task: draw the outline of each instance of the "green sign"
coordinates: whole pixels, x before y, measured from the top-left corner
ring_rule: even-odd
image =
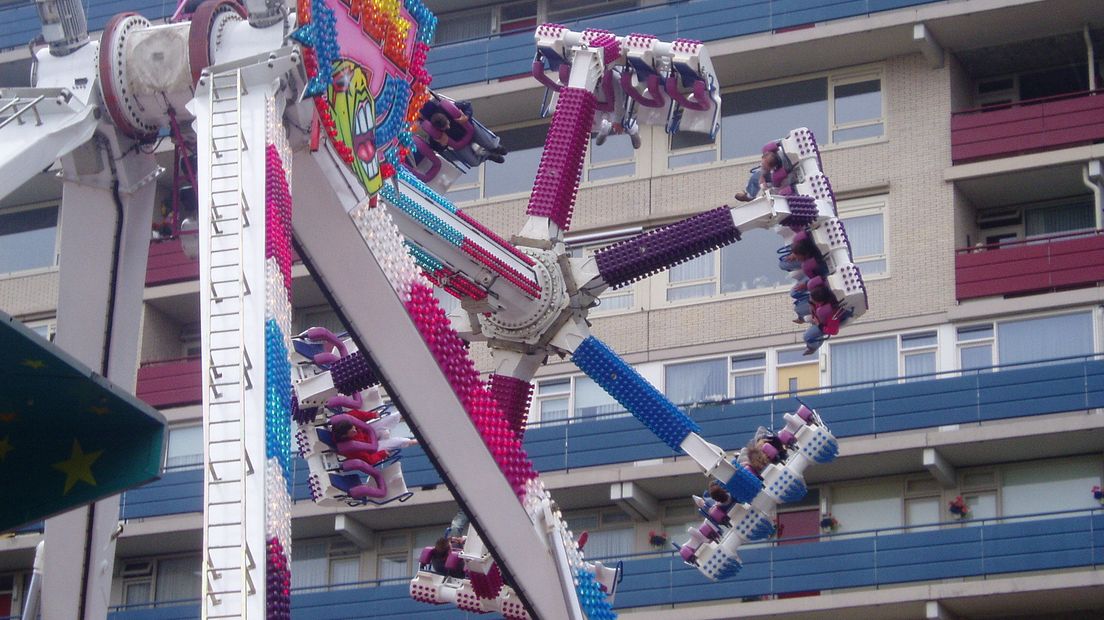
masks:
[[[122,491],[157,478],[162,456],[165,421],[158,411],[114,385],[9,316],[0,311],[0,495],[0,531],[6,531]]]

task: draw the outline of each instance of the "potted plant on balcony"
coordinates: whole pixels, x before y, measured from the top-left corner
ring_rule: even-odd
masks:
[[[969,518],[970,509],[961,495],[959,495],[952,500],[948,505],[949,510],[956,519],[963,520]]]
[[[1093,496],[1100,504],[1104,505],[1104,491],[1099,485],[1095,485],[1092,489]]]
[[[649,531],[649,544],[653,547],[659,549],[666,547],[668,543],[668,538],[666,532],[658,532],[654,531]]]
[[[830,513],[826,513],[822,517],[819,523],[820,528],[822,533],[833,533],[838,529],[839,525],[838,521]]]

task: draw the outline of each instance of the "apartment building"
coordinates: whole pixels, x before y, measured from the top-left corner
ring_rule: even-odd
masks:
[[[448,197],[505,238],[519,229],[547,127],[539,112],[544,92],[528,75],[534,26],[544,22],[705,40],[720,78],[724,114],[716,141],[644,127],[637,151],[623,135],[591,147],[568,241],[579,256],[632,234],[733,201],[765,143],[800,125],[813,129],[870,296],[871,311],[808,357],[790,307],[787,275],[776,267],[777,234],[756,230],[729,247],[603,296],[592,329],[699,423],[708,439],[729,450],[741,447],[759,426],[772,427],[801,400],[817,408],[842,442],[839,460],[808,470],[809,495],[779,512],[777,537],[743,552],[744,570],[730,580],[713,584],[682,563],[671,547],[699,517],[689,498],[705,485],[692,461],[674,455],[569,362],[550,363],[537,377],[525,447],[576,531],[589,530],[587,556],[625,562],[615,610],[638,618],[839,617],[887,618],[1087,617],[1104,611],[1104,511],[1092,488],[1104,485],[1104,68],[1104,5],[1095,0],[724,0],[494,1],[427,0],[441,20],[428,67],[437,90],[468,101],[511,151],[505,163],[470,172],[452,186]],[[192,618],[198,614],[202,489],[198,268],[173,237],[151,241],[137,392],[171,423],[163,479],[122,496],[111,618]],[[429,461],[415,448],[402,457],[411,501],[379,508],[321,509],[309,500],[302,461],[297,468],[293,517],[293,607],[297,618],[464,616],[410,601],[405,590],[419,551],[438,537],[456,508]],[[0,306],[49,338],[56,326],[59,184],[49,170],[0,204]],[[32,527],[0,540],[0,617],[18,614],[39,532]],[[11,86],[30,72],[23,44],[36,33],[33,5],[4,2],[0,76]],[[303,264],[293,270],[296,325],[341,328]],[[93,0],[88,12],[93,28],[122,7]],[[141,2],[129,8],[154,19],[172,8]],[[472,346],[485,371],[490,358]],[[950,509],[960,496],[966,515]]]

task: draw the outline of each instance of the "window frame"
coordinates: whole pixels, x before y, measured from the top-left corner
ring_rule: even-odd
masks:
[[[164,456],[161,469],[162,473],[188,471],[203,468],[205,460],[204,449],[203,430],[201,421],[188,421],[168,426],[165,441],[165,447]],[[199,459],[198,463],[190,463],[179,465],[170,466],[168,463],[169,455],[169,444],[173,433],[177,431],[200,428],[199,454],[198,452]]]
[[[759,351],[747,351],[728,355],[728,368],[729,398],[738,398],[742,400],[765,399],[770,392],[770,383],[768,379],[768,357],[766,349]],[[756,376],[760,377],[761,394],[746,396],[739,396],[736,392],[736,380],[740,377]],[[751,360],[758,357],[762,362],[760,366],[752,368],[743,368],[737,369],[732,366],[738,361]]]
[[[726,292],[721,292],[722,274],[725,266],[721,258],[722,253],[720,248],[693,260],[701,260],[706,256],[712,257],[712,276],[671,283],[670,269],[643,280],[652,283],[648,290],[652,301],[650,308],[677,307],[710,302],[777,294],[788,290],[793,283],[787,282],[773,286]],[[861,271],[863,263],[882,261],[885,265],[884,270],[870,275],[863,273],[864,281],[884,279],[891,277],[889,242],[885,216],[888,209],[888,193],[841,200],[837,204],[838,213],[845,226],[847,219],[880,215],[882,227],[882,253],[856,257]],[[712,292],[708,295],[672,300],[668,297],[671,290],[704,285],[712,284]],[[779,237],[779,247],[785,242]]]
[[[721,97],[735,93],[824,78],[826,82],[826,126],[830,135],[816,138],[821,152],[842,148],[871,144],[888,140],[888,108],[886,100],[886,69],[883,63],[836,70],[823,71],[721,88]],[[756,163],[760,156],[756,154],[730,158],[721,157],[721,139],[722,127],[713,143],[673,150],[669,135],[663,147],[664,159],[656,175],[672,175],[707,168],[723,162],[741,166]],[[878,80],[881,97],[881,117],[877,121],[845,124],[838,126],[834,124],[835,102],[835,87],[874,80]],[[835,130],[878,124],[883,124],[882,136],[836,142],[832,139]],[[707,152],[713,150],[713,157],[708,161],[691,163],[680,166],[671,167],[671,157]]]
[[[54,201],[45,201],[9,207],[0,207],[0,215],[7,215],[20,212],[51,208],[57,208],[57,218],[55,227],[53,259],[51,265],[12,271],[0,271],[0,281],[55,272],[59,270],[60,258],[62,205],[60,200]]]
[[[534,388],[529,411],[528,419],[533,423],[543,425],[560,425],[573,423],[580,420],[594,419],[590,417],[577,418],[575,414],[577,407],[577,391],[576,384],[578,380],[589,377],[584,374],[573,374],[537,378],[533,380]],[[563,419],[549,420],[544,420],[541,405],[542,401],[560,399],[567,397],[567,414]],[[556,385],[565,380],[567,384],[566,390],[540,394],[540,383]],[[604,420],[632,415],[626,410],[605,414],[601,414],[600,418]]]

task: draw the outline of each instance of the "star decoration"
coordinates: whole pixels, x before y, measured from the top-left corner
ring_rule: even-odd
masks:
[[[102,455],[103,450],[87,453],[83,451],[78,441],[74,439],[72,451],[69,459],[53,464],[53,468],[66,474],[63,495],[67,494],[79,480],[94,486],[97,484],[91,472],[91,465]]]
[[[24,359],[19,364],[36,370],[40,370],[46,367],[46,363],[41,360],[31,359]]]
[[[0,422],[9,423],[13,422],[17,418],[17,414],[13,411],[7,411],[9,412],[0,413]]]
[[[6,436],[2,439],[0,439],[0,462],[4,461],[6,457],[13,449],[13,448],[9,440],[9,436]]]
[[[102,416],[108,414],[112,410],[108,407],[103,405],[93,405],[88,408],[88,411],[97,415],[98,416]]]

